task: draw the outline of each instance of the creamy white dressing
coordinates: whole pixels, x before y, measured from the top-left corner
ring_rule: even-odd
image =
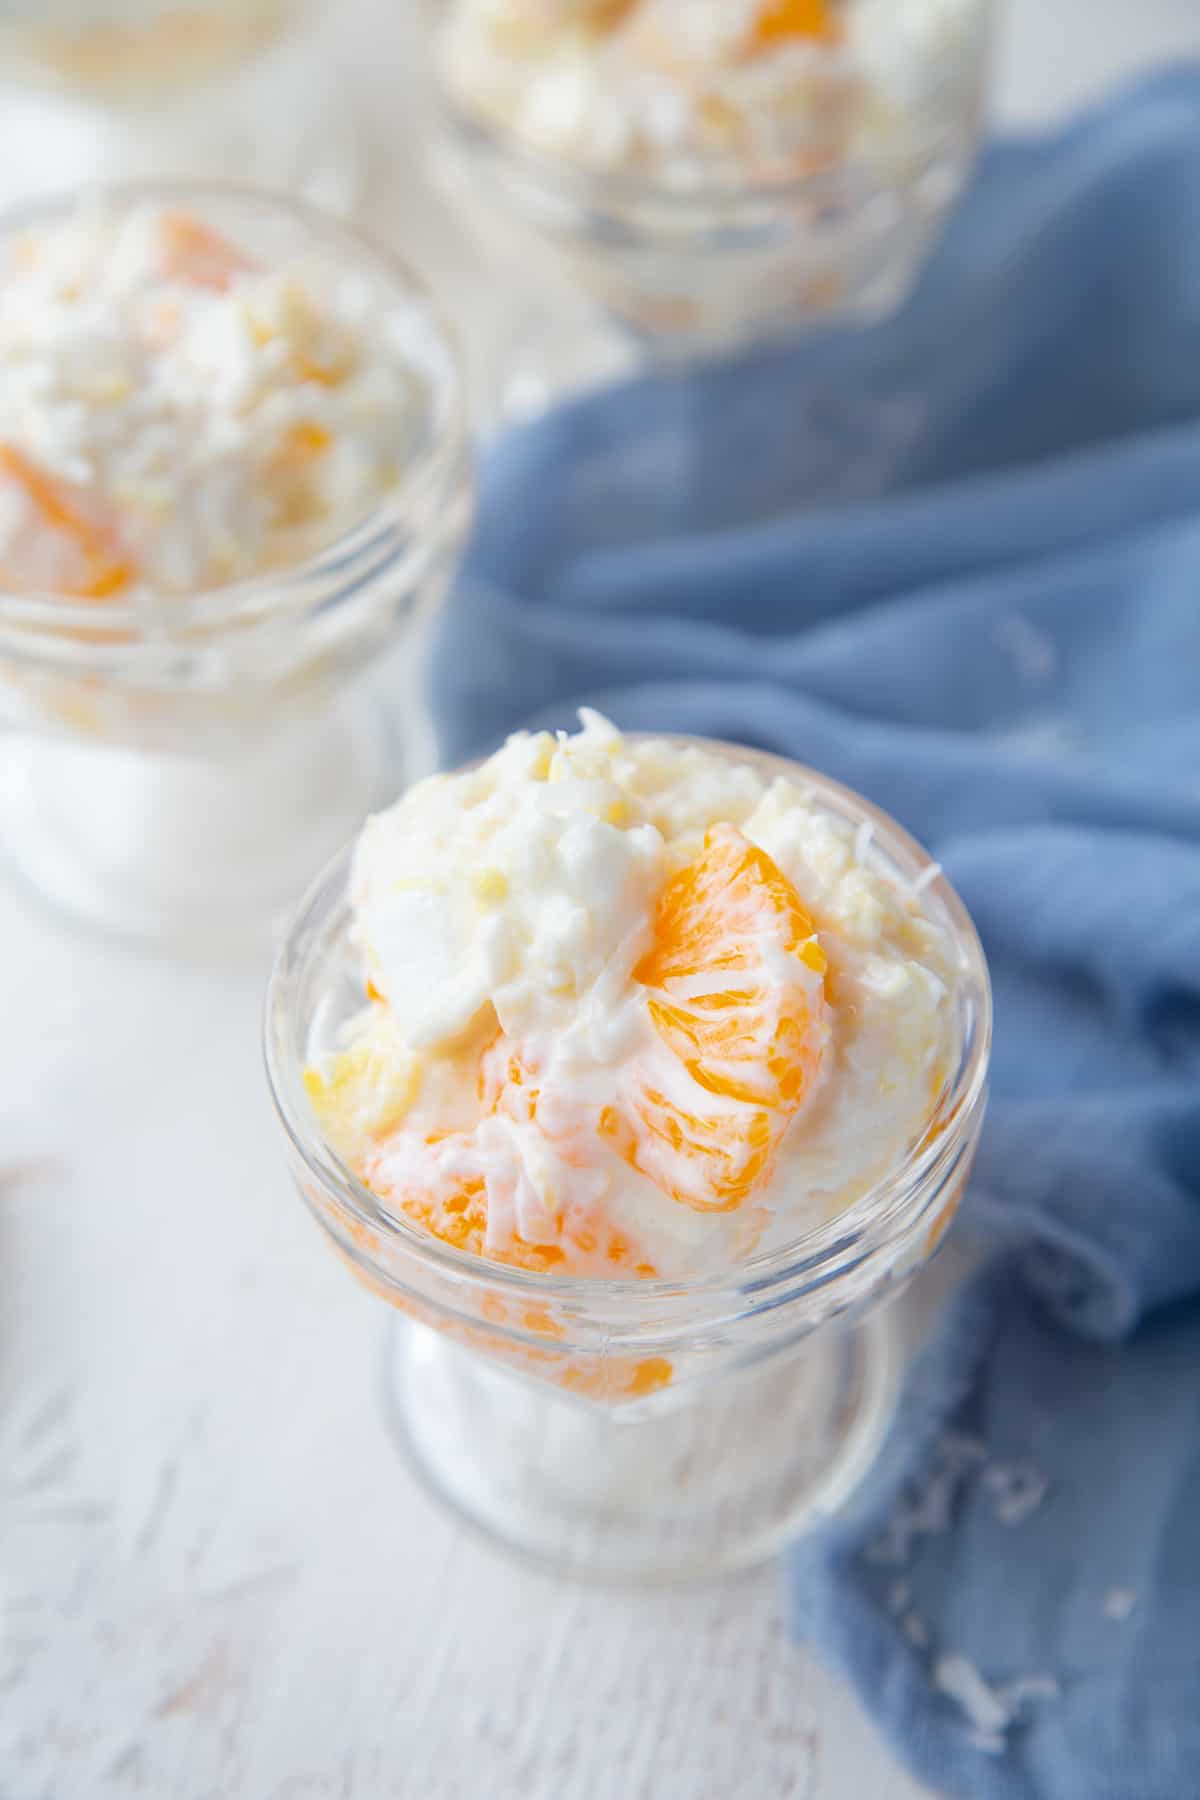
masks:
[[[577,1249],[579,1221],[590,1218],[629,1244],[631,1258],[668,1276],[721,1265],[761,1244],[796,1235],[848,1204],[911,1147],[924,1129],[949,1057],[956,958],[949,936],[887,872],[870,839],[823,808],[818,793],[691,745],[625,738],[604,719],[586,712],[577,736],[519,735],[477,769],[424,781],[365,827],[355,856],[350,897],[374,1003],[350,1036],[392,1058],[406,1090],[399,1122],[372,1134],[369,1180],[385,1201],[444,1200],[470,1181],[487,1194],[486,1249],[503,1255],[516,1238],[529,1245],[561,1244],[569,1269],[602,1271],[603,1245],[592,1262]],[[828,1001],[821,973],[776,942],[763,940],[767,978],[808,994],[819,1072],[785,1132],[769,1176],[736,1210],[703,1212],[675,1197],[690,1152],[652,1140],[635,1168],[597,1126],[606,1108],[630,1109],[648,1084],[686,1112],[737,1119],[737,1101],[700,1090],[653,1025],[635,968],[652,944],[657,901],[672,873],[698,856],[708,831],[732,826],[767,853],[796,890],[830,966]],[[675,997],[709,994],[729,977],[703,971],[682,980]],[[512,1057],[522,1079],[497,1102]],[[536,1120],[523,1096],[538,1090]]]

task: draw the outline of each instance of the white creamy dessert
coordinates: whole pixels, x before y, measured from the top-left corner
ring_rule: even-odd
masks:
[[[683,188],[701,183],[722,166],[800,174],[819,172],[858,155],[904,157],[928,136],[929,124],[972,61],[968,53],[982,18],[981,0],[449,0],[437,52],[444,87],[467,114],[510,132],[528,145],[595,170],[635,172]]]
[[[587,712],[575,737],[519,734],[478,768],[425,780],[365,827],[355,855],[351,895],[369,1002],[335,1047],[315,1045],[308,1090],[326,1137],[385,1206],[459,1247],[537,1270],[599,1275],[690,1276],[798,1237],[858,1198],[925,1135],[952,1058],[956,953],[947,933],[873,855],[868,829],[856,831],[823,807],[818,793],[691,744],[626,737]]]
[[[163,90],[197,84],[261,52],[281,35],[298,9],[298,0],[37,0],[37,4],[6,8],[0,19],[0,59],[11,62],[20,76],[52,83],[106,101],[162,96]]]
[[[0,584],[11,592],[55,594],[100,602],[117,596],[139,608],[149,626],[160,603],[299,565],[361,522],[395,486],[427,414],[427,378],[414,363],[399,324],[381,316],[372,284],[317,250],[273,261],[189,211],[114,203],[90,206],[0,242]]]

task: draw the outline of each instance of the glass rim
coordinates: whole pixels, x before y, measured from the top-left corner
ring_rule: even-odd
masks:
[[[968,910],[935,861],[891,816],[843,784],[787,757],[691,734],[630,733],[631,742],[655,736],[675,745],[693,745],[747,762],[811,787],[843,817],[873,827],[873,840],[922,881],[921,897],[934,896],[942,908],[959,953],[962,980],[974,991],[978,1012],[971,1031],[959,1046],[958,1066],[915,1131],[913,1145],[896,1166],[843,1209],[773,1249],[757,1253],[722,1270],[684,1278],[576,1276],[534,1272],[450,1246],[387,1208],[353,1173],[319,1131],[302,1082],[303,1061],[287,1028],[289,990],[305,966],[290,967],[297,950],[344,903],[354,844],[343,847],[310,886],[287,925],[268,983],[264,1008],[265,1065],[273,1105],[293,1153],[355,1235],[362,1228],[381,1235],[425,1269],[470,1289],[510,1292],[516,1298],[609,1307],[719,1296],[735,1291],[756,1296],[761,1310],[778,1303],[779,1291],[803,1275],[818,1287],[907,1235],[923,1219],[978,1125],[986,1098],[992,1022],[991,985],[983,949]],[[845,1266],[844,1252],[861,1247],[861,1253]],[[360,1251],[356,1254],[371,1268],[374,1260]]]
[[[414,508],[435,506],[469,469],[471,450],[464,357],[458,332],[425,279],[402,257],[356,226],[298,196],[253,184],[194,177],[112,181],[30,198],[0,212],[0,246],[16,233],[99,206],[130,208],[142,204],[213,201],[260,208],[304,228],[316,246],[340,249],[383,279],[398,300],[414,308],[428,324],[445,361],[445,374],[435,380],[432,361],[427,368],[441,415],[431,445],[405,468],[380,501],[322,548],[286,567],[168,599],[170,630],[153,639],[146,637],[137,603],[117,597],[94,601],[48,591],[12,592],[0,588],[0,634],[14,628],[19,635],[12,647],[27,653],[83,632],[81,651],[117,649],[122,657],[185,648],[191,631],[210,641],[219,630],[290,613],[284,590],[290,587],[313,604],[330,605],[340,584],[354,592],[364,578],[361,563],[380,564],[387,546],[399,557],[412,543],[407,521]]]
[[[442,110],[460,142],[471,152],[483,148],[543,187],[543,191],[579,198],[596,216],[624,223],[628,212],[646,208],[727,231],[739,223],[741,213],[751,216],[765,208],[786,211],[802,201],[828,197],[831,191],[873,179],[890,159],[852,155],[797,173],[784,162],[766,165],[753,180],[737,174],[734,164],[712,159],[703,182],[685,185],[630,170],[608,169],[541,148],[522,138],[514,128],[474,112],[448,94],[439,96]],[[938,127],[917,138],[904,150],[905,163],[938,147],[949,133]]]

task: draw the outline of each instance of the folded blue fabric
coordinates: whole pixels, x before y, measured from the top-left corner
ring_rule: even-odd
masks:
[[[1145,82],[1051,139],[997,145],[911,303],[893,320],[586,397],[499,442],[485,461],[480,528],[437,646],[433,692],[444,758],[457,761],[525,722],[565,724],[583,701],[632,728],[706,732],[813,762],[881,802],[935,851],[977,919],[995,974],[997,1017],[992,1108],[966,1213],[991,1248],[913,1370],[889,1451],[850,1515],[793,1553],[795,1627],[845,1672],[912,1768],[940,1792],[986,1800],[1188,1800],[1200,1791],[1200,511],[1200,70]],[[1057,1684],[1007,1698],[1022,1721],[1013,1727],[970,1692],[968,1663],[995,1688],[1028,1675]]]

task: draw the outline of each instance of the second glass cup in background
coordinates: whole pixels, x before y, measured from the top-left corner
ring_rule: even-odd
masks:
[[[469,431],[456,349],[420,280],[355,233],[303,205],[242,190],[191,184],[158,184],[109,191],[109,204],[189,208],[266,262],[307,255],[369,294],[378,329],[396,334],[424,396],[411,424],[408,454],[376,508],[305,563],[204,592],[168,597],[147,612],[119,594],[101,600],[0,591],[0,790],[6,860],[57,910],[122,935],[174,942],[236,938],[263,929],[370,809],[402,783],[415,725],[414,628],[445,591],[472,514]],[[73,198],[26,210],[0,223],[0,239],[71,216]],[[377,703],[370,678],[388,656],[386,707]]]
[[[492,415],[534,410],[560,393],[633,366],[639,356],[668,357],[743,343],[841,318],[864,320],[888,311],[904,296],[970,171],[980,133],[990,32],[991,0],[898,0],[883,10],[871,0],[847,0],[846,14],[862,14],[862,43],[887,30],[874,67],[856,69],[848,49],[812,48],[812,77],[796,89],[797,143],[787,155],[742,142],[732,127],[725,152],[671,156],[636,138],[602,163],[590,142],[567,154],[565,114],[576,104],[568,75],[545,100],[544,116],[521,116],[516,83],[487,94],[489,62],[462,51],[465,16],[485,12],[470,0],[428,0],[426,18],[440,131],[438,163],[467,221],[497,258],[540,283],[536,303],[527,292],[498,349],[487,401]],[[512,12],[541,20],[573,10],[576,19],[597,9],[513,0]],[[628,4],[613,29],[628,30]],[[820,111],[815,127],[802,110]]]

